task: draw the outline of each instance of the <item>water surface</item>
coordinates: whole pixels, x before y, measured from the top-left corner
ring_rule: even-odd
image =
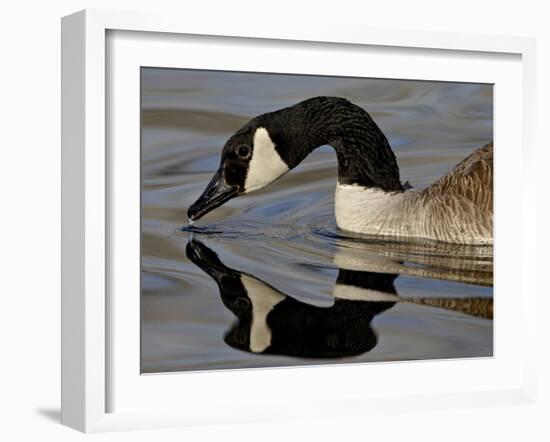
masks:
[[[316,150],[299,167],[261,192],[232,200],[197,222],[193,233],[187,230],[186,208],[195,201],[218,166],[220,150],[226,139],[252,117],[318,95],[343,96],[367,109],[389,139],[398,159],[402,179],[419,189],[426,186],[475,149],[492,139],[492,86],[472,84],[257,74],[142,68],[142,371],[146,373],[211,369],[490,356],[493,350],[492,292],[492,248],[456,246],[433,243],[390,243],[357,235],[345,235],[334,225],[333,198],[336,180],[336,156],[329,146]],[[251,301],[241,294],[244,279],[258,304],[276,303],[277,310],[265,324],[250,319]],[[375,299],[344,299],[353,296],[350,284],[376,294]]]

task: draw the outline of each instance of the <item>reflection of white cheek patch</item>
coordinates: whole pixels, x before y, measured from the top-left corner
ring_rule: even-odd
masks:
[[[246,194],[264,187],[278,178],[289,170],[288,166],[281,158],[276,149],[274,144],[271,139],[268,132],[265,128],[258,128],[255,133],[254,138],[254,145],[251,159],[249,165],[244,188]]]
[[[267,323],[267,317],[276,305],[284,300],[286,296],[260,281],[243,274],[241,277],[241,281],[245,288],[252,305],[252,320],[250,332],[250,350],[255,353],[260,353],[266,349],[271,343],[271,331]]]

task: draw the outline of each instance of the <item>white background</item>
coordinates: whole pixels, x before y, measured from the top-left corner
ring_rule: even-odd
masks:
[[[542,80],[550,78],[550,32],[544,2],[527,0],[512,3],[492,1],[387,1],[383,2],[334,0],[329,3],[297,1],[177,1],[101,0],[44,2],[20,0],[2,8],[0,21],[2,66],[0,70],[1,155],[0,168],[2,214],[0,218],[2,295],[0,326],[1,369],[0,374],[0,437],[4,440],[80,440],[90,436],[96,440],[269,440],[313,438],[320,440],[354,438],[384,440],[526,440],[549,440],[550,392],[549,382],[541,375],[539,405],[435,412],[414,412],[366,419],[342,418],[320,422],[290,422],[174,430],[164,430],[85,436],[59,425],[60,279],[60,17],[83,8],[110,8],[136,10],[169,10],[187,20],[196,14],[223,16],[230,22],[232,16],[256,21],[271,20],[279,23],[313,21],[327,27],[332,22],[358,24],[379,27],[534,36],[538,38],[538,123],[539,168],[531,184],[543,193],[548,186],[548,142],[546,132],[550,119],[546,100],[550,99],[548,84]],[[548,289],[539,282],[540,302],[538,306],[541,357],[539,373],[550,373],[549,349]],[[548,240],[540,235],[538,268],[533,259],[532,276],[543,275]],[[549,222],[547,212],[540,210],[539,231]]]

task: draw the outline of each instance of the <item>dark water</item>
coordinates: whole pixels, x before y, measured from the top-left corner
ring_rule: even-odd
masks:
[[[492,248],[455,246],[432,243],[414,244],[389,243],[356,235],[349,238],[336,228],[333,212],[333,196],[336,180],[336,156],[328,146],[315,151],[298,168],[257,194],[238,197],[204,217],[189,232],[185,210],[195,201],[218,166],[219,153],[226,139],[252,117],[318,95],[343,96],[366,108],[386,134],[396,154],[403,178],[419,189],[429,184],[476,148],[492,139],[492,87],[486,85],[169,70],[142,68],[142,371],[147,373],[191,370],[441,358],[492,356],[493,349],[492,290]]]

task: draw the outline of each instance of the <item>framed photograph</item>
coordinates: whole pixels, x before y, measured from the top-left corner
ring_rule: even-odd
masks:
[[[62,277],[62,423],[85,432],[376,413],[531,402],[534,394],[534,324],[530,314],[536,293],[523,263],[534,234],[533,196],[519,183],[534,159],[531,131],[534,108],[534,43],[530,39],[352,28],[344,26],[287,28],[249,23],[237,26],[196,19],[183,22],[164,16],[102,11],[82,11],[62,19],[63,186]]]

